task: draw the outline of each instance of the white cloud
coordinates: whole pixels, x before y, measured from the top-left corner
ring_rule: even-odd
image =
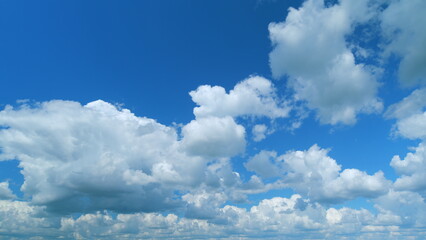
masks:
[[[221,164],[213,171],[207,165],[210,160],[190,155],[194,153],[211,156],[222,156],[235,154],[245,149],[244,128],[236,124],[231,117],[219,118],[205,118],[197,120],[184,127],[183,140],[179,141],[176,131],[172,128],[159,124],[155,120],[143,117],[137,117],[126,109],[119,109],[108,103],[99,100],[83,106],[76,102],[64,101],[53,101],[41,103],[34,107],[24,105],[16,109],[9,107],[0,112],[0,125],[8,127],[0,131],[1,160],[18,159],[25,179],[21,189],[35,204],[46,205],[50,211],[65,212],[82,212],[107,209],[119,212],[140,211],[155,211],[175,208],[186,204],[176,195],[176,191],[190,191],[206,181],[211,186],[221,187],[225,179],[228,187],[240,179],[224,169],[229,163]],[[212,147],[199,153],[196,148],[205,146]],[[215,170],[220,177],[210,177]],[[198,132],[197,126],[205,127]],[[229,178],[220,174],[230,174]]]
[[[102,233],[109,232],[110,235],[118,234],[118,238],[122,235],[132,233],[134,237],[140,237],[144,236],[150,238],[162,236],[166,235],[175,238],[183,238],[193,236],[216,238],[233,239],[237,237],[244,239],[251,237],[258,237],[294,236],[315,229],[320,229],[323,227],[321,223],[324,217],[324,209],[318,205],[312,205],[305,201],[298,195],[294,195],[290,198],[275,198],[262,200],[257,206],[253,206],[248,212],[246,209],[227,205],[222,208],[218,208],[219,215],[217,219],[213,220],[204,220],[180,218],[173,214],[164,216],[152,213],[138,214],[120,214],[114,219],[107,215],[101,213],[84,215],[76,219],[68,218],[63,218],[62,223],[62,230],[70,232],[75,232],[79,234],[83,237],[97,237]],[[100,231],[97,229],[103,229],[106,231]],[[321,235],[319,232],[314,235]]]
[[[270,38],[274,48],[270,55],[270,65],[274,77],[289,76],[289,85],[295,92],[295,99],[307,102],[309,108],[317,111],[317,116],[321,123],[334,124],[352,124],[356,122],[356,114],[361,113],[370,113],[382,111],[382,101],[375,96],[379,85],[376,80],[376,69],[355,62],[355,58],[344,38],[353,31],[353,26],[366,21],[373,16],[368,1],[343,1],[330,7],[325,7],[323,1],[308,0],[298,9],[291,8],[284,22],[269,24]]]
[[[195,90],[190,92],[192,99],[199,107],[194,108],[194,114],[197,118],[209,116],[223,117],[228,116],[234,117],[251,115],[258,116],[265,116],[271,118],[287,117],[290,110],[286,103],[279,99],[276,94],[276,89],[270,81],[262,77],[256,76],[252,76],[237,84],[228,94],[223,87],[217,86],[202,85]]]
[[[390,164],[396,171],[397,173],[401,175],[394,183],[396,189],[401,190],[422,191],[426,191],[426,175],[424,174],[426,170],[426,147],[424,143],[420,143],[413,153],[408,153],[405,158],[401,160],[400,156],[394,156]]]
[[[365,209],[358,210],[349,208],[325,208],[318,204],[310,202],[296,194],[289,198],[277,197],[262,200],[256,205],[248,209],[227,205],[218,209],[219,214],[216,219],[205,220],[181,218],[174,214],[162,215],[154,213],[119,214],[115,217],[105,213],[87,214],[77,218],[62,218],[61,230],[65,233],[73,234],[85,238],[107,237],[111,239],[119,239],[125,236],[133,238],[157,238],[164,237],[178,239],[194,238],[249,239],[302,239],[392,239],[393,234],[399,234],[402,238],[416,235],[421,233],[412,232],[407,234],[404,230],[395,225],[400,219],[387,210],[379,209],[378,214],[374,214]]]
[[[219,213],[220,206],[226,202],[227,198],[224,192],[209,192],[204,189],[198,192],[188,193],[181,198],[187,202],[187,206],[186,210],[185,217],[189,218],[200,219],[211,219],[216,217]]]
[[[401,101],[397,103],[390,106],[387,110],[385,114],[387,117],[392,118],[400,119],[408,117],[414,114],[422,113],[422,111],[426,105],[426,89],[418,89],[413,91],[410,95],[406,97]]]
[[[281,175],[282,180],[286,186],[295,190],[296,192],[304,195],[315,201],[326,203],[337,203],[361,197],[373,198],[385,194],[388,190],[390,186],[390,182],[384,176],[383,172],[379,171],[373,175],[369,175],[365,172],[355,169],[345,169],[342,171],[341,166],[337,164],[335,160],[329,157],[327,149],[322,149],[315,145],[306,151],[290,151],[283,155],[276,157],[276,152],[271,152],[263,151],[249,160],[245,165],[248,170],[253,171],[264,177],[271,177]]]
[[[182,145],[186,152],[193,155],[209,157],[230,157],[235,155],[244,151],[246,142],[245,139],[245,128],[242,126],[237,124],[230,116],[226,117],[204,117],[193,120],[182,128],[182,134],[183,136]]]
[[[0,182],[0,200],[4,200],[16,198],[16,197],[13,193],[9,188],[9,183],[7,182]]]
[[[49,218],[43,214],[43,208],[29,205],[28,202],[16,201],[0,200],[0,238],[5,237],[4,239],[11,239],[14,237],[25,239],[30,239],[31,237],[42,236],[46,238],[51,235],[58,234],[53,223],[55,222],[55,217],[51,217]]]
[[[387,213],[382,219],[387,221],[391,224],[397,224],[401,226],[410,227],[426,227],[426,206],[425,199],[419,194],[414,192],[406,191],[395,191],[393,190],[373,201],[376,203],[375,207],[383,213]]]
[[[426,89],[417,89],[408,96],[399,102],[390,106],[384,115],[388,118],[396,118],[397,120],[394,129],[394,133],[410,139],[424,139],[426,136],[426,112],[423,111],[426,106]]]
[[[277,156],[276,152],[268,151],[261,151],[261,152],[257,154],[248,160],[244,165],[245,166],[247,170],[255,172],[255,173],[264,178],[275,177],[280,176],[280,170],[278,165],[276,164],[275,159]]]
[[[421,236],[422,232],[410,231],[410,228],[424,226],[424,212],[426,208],[423,199],[417,194],[406,192],[391,192],[375,200],[378,213],[374,214],[366,209],[337,208],[326,208],[317,203],[313,203],[296,194],[288,198],[278,197],[262,200],[257,204],[248,209],[227,205],[223,207],[214,204],[215,214],[213,218],[203,219],[192,219],[179,216],[175,214],[144,213],[122,214],[113,214],[107,211],[85,214],[78,216],[64,216],[60,218],[45,213],[42,208],[31,206],[24,202],[0,201],[0,234],[7,237],[15,237],[27,239],[31,236],[38,236],[42,239],[50,238],[83,239],[163,238],[176,239],[199,238],[247,239],[260,238],[275,239],[279,238],[294,239],[306,238],[321,239],[353,239],[392,239],[393,234],[398,234],[402,238]],[[223,201],[221,193],[211,194],[205,191],[196,194],[187,196],[188,202],[196,206],[204,206],[210,199],[214,202]],[[403,228],[397,226],[402,224]]]
[[[256,124],[252,129],[253,139],[256,143],[257,142],[261,141],[266,138],[266,135],[271,133],[271,131],[268,131],[268,127],[264,124]]]
[[[426,30],[423,25],[426,21],[426,15],[423,13],[426,8],[426,2],[421,0],[412,0],[408,1],[392,0],[387,8],[383,12],[381,16],[381,25],[383,34],[388,40],[389,44],[385,46],[385,54],[394,53],[402,58],[399,67],[399,77],[401,82],[405,85],[412,85],[420,83],[422,84],[426,83]]]
[[[284,179],[292,188],[314,200],[322,202],[333,202],[335,203],[359,197],[376,197],[386,193],[389,190],[390,182],[384,178],[383,172],[379,171],[372,175],[370,175],[357,169],[345,169],[341,172],[341,166],[336,163],[336,161],[328,156],[328,150],[319,148],[315,145],[306,151],[291,151],[279,157],[282,162],[283,169],[285,173]]]
[[[426,112],[422,112],[424,113],[414,114],[406,118],[397,121],[396,126],[397,133],[407,138],[412,139],[425,139],[426,137]]]

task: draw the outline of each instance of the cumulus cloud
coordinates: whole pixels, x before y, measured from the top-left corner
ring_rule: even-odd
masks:
[[[242,126],[237,124],[230,116],[226,117],[206,117],[193,120],[182,128],[182,133],[183,137],[182,144],[186,152],[193,155],[209,157],[230,157],[235,155],[244,151],[246,142],[245,139],[245,128]]]
[[[414,85],[419,83],[422,84],[426,83],[426,31],[422,24],[426,22],[426,17],[423,13],[426,8],[426,2],[421,0],[403,1],[395,0],[390,2],[389,6],[384,10],[381,16],[381,25],[382,31],[388,42],[388,43],[385,47],[385,54],[394,53],[401,57],[398,74],[401,82],[405,85]]]
[[[234,89],[227,93],[223,87],[217,86],[202,85],[195,90],[189,93],[195,103],[200,106],[194,108],[194,114],[197,118],[202,117],[211,116],[222,117],[229,116],[233,117],[250,115],[255,116],[265,116],[271,118],[287,117],[290,110],[290,107],[282,100],[277,97],[277,91],[273,84],[268,80],[259,76],[252,76],[235,85]]]
[[[176,130],[160,124],[152,119],[136,116],[126,109],[119,109],[108,103],[98,100],[83,106],[76,102],[66,101],[53,101],[41,103],[34,107],[24,105],[17,108],[8,107],[0,113],[0,125],[8,126],[0,131],[0,145],[2,149],[0,156],[1,160],[18,159],[25,179],[21,189],[35,204],[46,205],[50,211],[65,212],[81,212],[107,209],[119,212],[144,211],[156,211],[175,208],[185,203],[176,195],[176,191],[187,191],[207,180],[212,187],[219,180],[209,177],[207,164],[210,160],[196,156],[198,148],[203,148],[207,156],[223,156],[236,153],[244,149],[244,129],[235,123],[232,118],[203,118],[184,127],[183,140],[179,141]],[[218,171],[227,164],[223,164],[218,167]],[[200,125],[206,128],[197,129]]]
[[[316,144],[306,151],[292,151],[285,154],[280,157],[286,175],[285,179],[295,190],[305,194],[311,198],[323,202],[339,202],[360,197],[364,197],[373,198],[385,194],[388,190],[390,185],[389,181],[385,179],[383,172],[379,171],[372,175],[370,175],[357,169],[347,169],[341,170],[341,166],[336,163],[336,161],[328,156],[328,150],[319,148]]]
[[[174,238],[183,238],[193,236],[232,239],[237,236],[244,239],[251,237],[255,237],[300,236],[299,234],[306,233],[315,229],[319,229],[323,228],[324,210],[321,206],[310,204],[303,199],[298,195],[294,195],[289,198],[276,197],[276,198],[262,200],[257,206],[254,206],[249,210],[228,205],[218,209],[219,213],[218,219],[214,220],[204,220],[180,218],[173,214],[163,215],[151,213],[137,214],[120,214],[115,218],[101,213],[84,215],[76,219],[70,218],[62,218],[62,230],[76,233],[83,237],[95,237],[100,236],[101,232],[96,232],[97,229],[103,229],[110,232],[111,236],[117,234],[118,238],[127,233],[131,233],[136,237],[157,237],[165,235]],[[322,233],[313,233],[319,237]]]
[[[419,234],[409,228],[424,226],[424,213],[426,209],[423,197],[409,192],[391,192],[375,200],[377,213],[373,213],[365,209],[337,208],[326,208],[318,203],[314,203],[295,194],[288,198],[278,197],[263,200],[248,209],[229,205],[215,208],[215,217],[206,219],[194,219],[182,217],[171,213],[166,214],[152,213],[113,214],[108,211],[99,211],[95,213],[83,214],[79,216],[62,216],[49,215],[40,207],[32,206],[25,202],[11,201],[0,201],[0,216],[4,221],[0,221],[0,232],[3,236],[28,238],[32,237],[76,239],[99,238],[117,239],[130,238],[161,238],[184,239],[197,237],[202,238],[244,239],[261,238],[277,238],[296,239],[305,238],[338,239],[351,236],[355,239],[389,239],[396,234],[400,238],[413,237]],[[199,192],[199,194],[188,196],[190,204],[202,206],[202,202],[217,194],[210,194],[206,192]],[[402,222],[405,229],[399,229]]]
[[[201,219],[213,219],[219,214],[219,210],[221,206],[225,203],[227,199],[226,195],[222,192],[208,192],[204,189],[197,192],[185,194],[182,198],[188,203],[185,216],[188,218]]]
[[[46,238],[59,233],[55,228],[55,221],[57,221],[56,217],[46,216],[42,207],[32,206],[26,202],[18,201],[0,200],[0,238],[5,237],[9,239],[16,237],[24,239],[31,239],[31,237],[40,236]]]
[[[421,143],[403,158],[395,155],[390,164],[400,176],[392,184],[380,170],[372,175],[357,169],[345,169],[329,156],[329,150],[314,146],[304,151],[289,151],[281,156],[273,151],[261,151],[243,163],[244,167],[255,174],[242,177],[234,169],[231,157],[244,153],[247,144],[245,127],[238,121],[245,117],[275,119],[288,117],[291,110],[295,111],[298,118],[291,128],[297,128],[308,113],[295,108],[315,110],[320,122],[326,124],[355,124],[358,114],[380,112],[383,104],[377,96],[379,69],[361,62],[371,62],[369,50],[348,41],[355,28],[379,15],[382,33],[388,42],[382,46],[386,55],[395,54],[401,57],[399,76],[402,83],[408,85],[425,83],[426,75],[425,32],[420,23],[426,21],[421,11],[426,8],[424,1],[388,1],[381,15],[376,12],[376,4],[368,0],[353,1],[343,0],[329,6],[319,0],[308,0],[298,9],[291,8],[285,22],[269,24],[269,30],[273,48],[269,56],[272,73],[275,78],[288,77],[288,85],[293,91],[294,105],[282,98],[272,82],[260,76],[252,76],[240,82],[228,93],[223,87],[204,85],[189,93],[196,106],[194,110],[195,119],[182,126],[181,131],[161,124],[153,119],[136,116],[131,112],[100,100],[83,105],[70,101],[52,101],[28,105],[23,102],[17,107],[7,106],[0,114],[0,161],[17,159],[25,180],[21,188],[25,201],[17,201],[7,182],[0,182],[0,238],[44,239],[49,238],[79,239],[172,238],[275,239],[279,238],[292,239],[406,239],[425,235],[418,230],[426,227],[425,181],[426,159],[425,142]],[[384,116],[397,119],[394,132],[409,139],[426,139],[426,89],[418,89],[400,102],[389,107]],[[235,203],[251,204],[247,194],[256,194],[288,187],[298,194],[263,199],[247,208],[237,207]],[[359,197],[372,199],[376,211],[332,206]],[[251,130],[253,141],[260,141],[273,131],[267,125],[255,123]]]
[[[400,228],[393,224],[398,223],[399,217],[381,208],[376,215],[365,209],[358,210],[349,208],[326,208],[316,203],[312,203],[296,194],[288,198],[278,197],[262,200],[256,205],[248,209],[227,205],[218,209],[219,213],[217,220],[206,220],[181,218],[173,214],[164,215],[153,213],[119,214],[114,217],[107,213],[86,214],[77,218],[63,218],[61,222],[61,230],[67,233],[77,235],[82,238],[107,237],[111,239],[119,239],[125,236],[152,238],[165,236],[177,239],[200,237],[231,239],[250,239],[254,238],[271,239],[283,238],[290,239],[310,238],[317,239],[391,239],[394,234],[399,234]],[[416,233],[406,234],[402,231],[399,237],[415,236]]]
[[[374,200],[376,208],[383,213],[382,219],[389,222],[390,224],[394,224],[402,226],[415,227],[426,227],[426,206],[425,199],[418,193],[413,192],[409,191],[400,191],[391,190],[387,194],[380,197]]]
[[[394,129],[394,133],[410,139],[424,139],[426,136],[426,112],[424,111],[426,106],[426,89],[422,88],[414,91],[408,96],[399,102],[390,106],[384,115],[388,118],[393,118],[397,119]]]
[[[3,200],[12,199],[16,197],[13,193],[9,188],[9,183],[7,182],[0,182],[0,200]]]
[[[337,203],[356,198],[361,197],[373,198],[385,194],[388,190],[390,186],[390,182],[384,176],[383,172],[379,171],[373,175],[369,175],[365,172],[355,169],[345,169],[342,171],[341,166],[337,164],[335,160],[329,157],[327,149],[322,149],[315,145],[305,151],[290,151],[283,155],[277,156],[275,152],[271,152],[263,151],[251,158],[245,165],[248,170],[253,171],[264,177],[268,177],[281,176],[283,182],[289,187],[315,201],[326,203]]]
[[[361,113],[370,113],[382,111],[382,101],[375,96],[379,85],[376,79],[376,70],[368,66],[355,62],[355,57],[347,45],[345,37],[353,31],[353,26],[371,19],[372,11],[367,1],[343,1],[327,8],[322,1],[314,0],[308,0],[298,9],[291,8],[284,22],[269,24],[269,30],[273,48],[269,56],[272,73],[275,77],[288,76],[289,80],[289,85],[294,91],[296,100],[306,101],[308,107],[317,111],[317,116],[321,123],[334,124],[352,124],[356,122],[356,114]]]
[[[276,152],[270,151],[261,151],[261,152],[257,154],[248,160],[244,165],[245,166],[247,170],[254,172],[260,176],[265,178],[274,177],[280,176],[280,170],[275,161],[275,159],[277,156]]]
[[[408,153],[404,159],[401,159],[400,156],[394,156],[390,164],[396,171],[401,176],[396,180],[394,184],[396,189],[400,190],[421,191],[426,191],[426,178],[425,174],[426,168],[426,147],[424,141],[415,148],[413,152]]]
[[[266,135],[271,133],[270,129],[268,132],[268,127],[264,124],[256,124],[252,129],[253,140],[256,142],[262,141],[262,140],[266,138]]]

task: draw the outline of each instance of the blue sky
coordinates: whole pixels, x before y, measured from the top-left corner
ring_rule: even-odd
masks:
[[[298,1],[251,0],[247,1],[4,1],[0,2],[0,80],[4,89],[0,98],[0,239],[124,239],[218,239],[421,239],[426,233],[426,177],[425,115],[426,99],[426,32],[423,28],[425,4],[422,0],[404,1],[393,0],[329,1],[314,0]]]

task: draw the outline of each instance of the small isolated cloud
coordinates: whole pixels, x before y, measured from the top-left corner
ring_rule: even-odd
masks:
[[[355,57],[347,45],[345,36],[351,33],[354,25],[366,21],[372,16],[368,1],[343,1],[327,8],[322,1],[308,0],[298,9],[291,8],[284,22],[269,24],[269,31],[273,49],[269,56],[272,73],[276,78],[288,75],[289,85],[294,91],[295,100],[305,101],[310,109],[316,110],[319,121],[325,124],[354,124],[358,113],[369,113],[380,112],[382,108],[382,102],[376,95],[379,84],[376,79],[376,71],[371,67],[355,62]]]
[[[271,130],[268,130],[268,127],[264,124],[256,124],[252,129],[253,140],[256,142],[257,142],[261,141],[265,139],[267,135],[271,133]]]
[[[265,116],[271,118],[280,118],[287,117],[290,110],[290,107],[286,105],[286,103],[279,99],[276,94],[277,90],[270,81],[262,77],[256,76],[248,78],[241,82],[235,85],[234,89],[227,93],[223,87],[217,86],[202,85],[195,90],[189,93],[193,101],[199,106],[194,109],[194,114],[197,118],[209,116],[223,117],[228,116],[234,117],[251,115],[256,116]]]

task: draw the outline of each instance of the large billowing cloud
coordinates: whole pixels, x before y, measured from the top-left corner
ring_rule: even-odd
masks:
[[[273,45],[273,50],[270,54],[270,64],[272,72],[275,77],[288,76],[288,84],[295,92],[295,99],[307,102],[308,107],[317,111],[317,116],[321,123],[336,124],[352,124],[356,122],[356,114],[361,113],[369,113],[381,111],[382,107],[381,100],[375,96],[379,85],[375,75],[377,71],[373,68],[355,61],[355,57],[348,45],[345,38],[353,31],[354,25],[368,21],[372,13],[367,0],[357,1],[344,1],[327,8],[321,0],[308,0],[298,9],[291,8],[284,22],[269,24],[270,38]]]
[[[389,190],[390,182],[384,176],[383,172],[379,171],[373,175],[369,175],[365,172],[355,169],[345,169],[342,171],[341,166],[336,163],[336,161],[328,156],[328,150],[319,148],[316,144],[306,151],[290,151],[283,155],[279,156],[274,152],[269,152],[263,151],[249,160],[245,165],[247,169],[255,172],[263,177],[276,177],[280,176],[285,185],[306,196],[313,200],[325,203],[337,203],[352,199],[359,197],[364,197],[373,198],[384,194]]]
[[[119,211],[152,211],[165,209],[176,206],[180,203],[173,199],[174,184],[193,184],[199,180],[201,170],[205,162],[199,158],[187,156],[178,150],[179,146],[175,130],[160,124],[151,119],[136,117],[126,109],[120,110],[108,103],[101,101],[96,101],[83,106],[76,102],[58,101],[43,102],[38,107],[21,106],[18,110],[9,107],[0,113],[0,124],[9,127],[0,131],[0,144],[2,148],[1,159],[19,159],[25,181],[21,189],[35,203],[49,206],[52,210],[69,212],[108,209]]]
[[[245,149],[244,128],[236,124],[232,118],[205,118],[187,125],[183,129],[183,140],[179,140],[175,129],[160,124],[152,119],[136,116],[126,109],[118,109],[113,105],[99,100],[83,106],[76,102],[62,101],[45,102],[33,107],[25,105],[16,108],[8,107],[0,113],[0,124],[7,127],[0,130],[1,160],[19,159],[25,181],[21,189],[35,204],[46,205],[50,211],[67,212],[81,212],[108,209],[120,212],[145,211],[156,211],[175,208],[182,205],[183,201],[176,195],[176,191],[188,191],[207,181],[210,186],[220,187],[223,180],[233,181],[238,179],[221,176],[232,174],[220,169],[227,167],[227,162],[217,166],[216,170],[206,165],[213,157],[233,155]],[[5,192],[4,197],[11,198],[10,192]],[[209,156],[209,158],[203,158],[195,155]],[[217,178],[211,178],[212,173]]]
[[[189,197],[181,198],[184,194],[192,196],[202,188],[210,188],[213,193],[215,188],[221,188],[226,194],[225,200],[244,201],[246,192],[263,190],[263,183],[255,178],[246,183],[242,182],[230,166],[229,158],[244,151],[246,143],[246,132],[244,127],[236,123],[233,117],[244,116],[286,117],[289,109],[276,95],[276,91],[271,82],[261,77],[251,77],[239,83],[227,95],[221,87],[202,86],[191,92],[192,99],[200,106],[193,109],[197,118],[183,126],[181,134],[174,128],[163,125],[152,119],[136,116],[127,109],[122,109],[100,100],[89,103],[83,106],[76,102],[57,100],[30,105],[23,104],[15,108],[8,106],[0,113],[0,143],[1,149],[0,160],[18,159],[25,179],[21,189],[32,203],[47,206],[49,211],[62,212],[83,212],[109,209],[117,212],[156,211],[180,208],[191,202]],[[12,198],[14,194],[2,183],[2,198]],[[217,102],[218,99],[226,102]]]

